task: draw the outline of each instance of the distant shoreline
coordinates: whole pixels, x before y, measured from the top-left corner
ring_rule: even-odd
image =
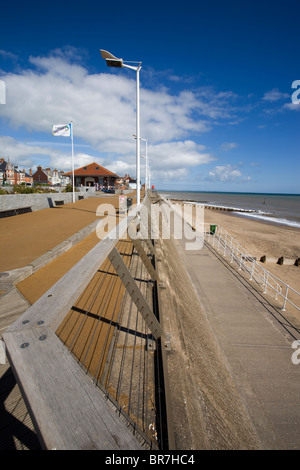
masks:
[[[204,205],[205,210],[206,209],[226,212],[231,215],[255,220],[270,224],[292,227],[296,229],[300,229],[300,195],[258,194],[242,193],[190,192],[174,192],[165,193],[161,192],[161,195],[176,203],[197,204]]]
[[[235,217],[244,218],[249,218],[249,220],[254,220],[261,223],[268,224],[275,226],[282,226],[287,228],[296,229],[300,229],[300,224],[294,225],[292,221],[288,221],[284,222],[279,219],[273,218],[277,220],[272,220],[272,217],[260,217],[256,214],[254,210],[247,210],[235,208],[207,205],[198,201],[185,201],[178,199],[170,199],[171,202],[180,203],[198,204],[200,205],[204,204],[204,209],[217,211],[226,213],[231,216]],[[249,215],[253,213],[253,216]]]
[[[172,193],[185,193],[206,194],[214,194],[235,195],[244,195],[263,196],[292,196],[299,197],[300,193],[274,193],[252,192],[241,192],[219,191],[204,191],[174,190],[157,190],[158,193],[165,193],[163,194]]]

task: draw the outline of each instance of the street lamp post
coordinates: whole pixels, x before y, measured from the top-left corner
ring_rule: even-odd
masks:
[[[121,68],[125,67],[136,71],[136,137],[137,135],[136,144],[136,202],[138,206],[140,203],[140,116],[139,79],[139,72],[141,68],[141,62],[134,62],[139,65],[135,66],[129,65],[124,63],[123,59],[117,58],[107,51],[100,49],[102,57],[106,60],[107,66]]]
[[[145,180],[145,195],[147,191],[149,189],[149,185],[148,180],[149,179],[148,172],[149,172],[147,168],[147,156],[143,156],[141,153],[141,158],[144,158],[146,162],[145,167],[146,167]]]
[[[145,193],[149,187],[148,180],[148,153],[147,151],[148,139],[147,139],[140,137],[140,140],[145,141],[146,145],[146,153],[145,158],[146,162],[145,169]],[[137,136],[135,135],[132,136],[135,137],[137,140]]]

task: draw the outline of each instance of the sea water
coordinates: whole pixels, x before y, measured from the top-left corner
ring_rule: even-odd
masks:
[[[297,228],[300,228],[300,195],[290,194],[245,193],[221,192],[207,192],[169,191],[159,190],[160,194],[170,199],[182,201],[188,203],[202,204],[206,206],[215,207],[222,209],[230,210],[232,214],[277,224],[285,225]]]

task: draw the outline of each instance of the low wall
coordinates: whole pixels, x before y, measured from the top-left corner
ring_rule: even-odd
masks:
[[[64,204],[71,203],[72,201],[72,192],[67,193],[49,193],[41,194],[37,193],[29,194],[20,194],[0,195],[0,211],[6,211],[23,208],[30,207],[32,211],[35,211],[52,207],[56,207],[55,201],[64,201]],[[82,191],[75,193],[75,199],[76,201],[81,197],[87,198],[95,195],[95,191]]]

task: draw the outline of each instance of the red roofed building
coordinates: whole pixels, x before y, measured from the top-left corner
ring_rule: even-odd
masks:
[[[111,187],[115,187],[115,181],[120,177],[100,165],[96,163],[92,163],[82,167],[74,170],[75,186],[98,186],[106,188]],[[72,177],[72,171],[63,175]]]
[[[48,178],[47,176],[43,171],[41,166],[39,166],[38,165],[37,170],[32,176],[33,179],[33,183],[38,185],[39,184],[48,184]]]

